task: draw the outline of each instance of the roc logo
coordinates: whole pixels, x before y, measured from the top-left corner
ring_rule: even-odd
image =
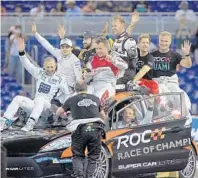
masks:
[[[163,132],[167,129],[164,127],[161,129],[156,129],[152,132],[151,137],[154,141],[158,140],[159,138],[161,140],[165,138],[165,136]]]

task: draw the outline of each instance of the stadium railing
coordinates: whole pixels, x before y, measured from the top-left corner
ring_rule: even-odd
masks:
[[[22,26],[27,35],[31,33],[30,23],[34,21],[37,25],[40,33],[46,35],[54,35],[57,30],[57,26],[60,24],[64,24],[67,29],[67,35],[81,35],[84,30],[91,29],[99,34],[105,23],[106,22],[111,22],[112,17],[116,13],[102,13],[94,14],[72,15],[64,15],[66,14],[58,15],[53,15],[47,12],[44,17],[36,16],[32,16],[28,13],[23,13],[18,16],[14,13],[9,13],[1,17],[1,35],[7,35],[9,28],[14,25],[19,24]],[[137,24],[134,30],[134,34],[138,34],[147,32],[153,35],[158,34],[160,31],[165,30],[169,31],[174,34],[179,27],[179,22],[175,18],[175,13],[164,13],[154,12],[152,13],[141,13],[140,20]],[[125,19],[127,24],[129,24],[131,19],[131,13],[120,13],[120,15],[123,15]],[[196,22],[188,22],[188,28],[196,28],[196,23],[198,23],[198,18]],[[111,25],[109,25],[108,33],[111,34]],[[198,17],[198,12],[196,16]]]

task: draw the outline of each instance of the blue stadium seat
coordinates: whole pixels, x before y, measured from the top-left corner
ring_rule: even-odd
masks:
[[[5,110],[12,100],[15,96],[23,92],[23,87],[19,84],[18,84],[16,80],[11,77],[6,73],[1,73],[1,112]],[[28,96],[30,95],[28,94],[27,94]]]
[[[151,6],[151,10],[154,12],[174,12],[179,9],[179,7],[180,1],[148,1],[149,6]],[[29,12],[30,10],[31,9],[38,6],[41,1],[10,1],[4,0],[1,2],[3,7],[5,7],[8,12],[13,12],[16,5],[20,4],[22,7],[22,11],[25,12]],[[44,1],[46,10],[48,12],[53,8],[55,8],[57,1]],[[197,1],[189,1],[188,0],[190,9],[194,10],[196,13],[198,10],[198,5]],[[81,7],[87,3],[86,1],[76,1],[77,6]],[[63,5],[65,8],[66,9],[65,1],[62,1]]]

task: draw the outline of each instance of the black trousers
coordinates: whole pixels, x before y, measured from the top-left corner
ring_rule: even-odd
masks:
[[[122,77],[117,80],[117,84],[128,84],[126,83],[133,79],[136,73],[136,70],[134,69],[128,69],[126,70],[125,71],[125,72],[123,76],[124,77]]]
[[[94,173],[96,169],[96,165],[98,160],[100,156],[101,148],[101,129],[95,129],[90,126],[87,124],[86,124],[82,126],[77,128],[77,129],[72,135],[72,147],[71,145],[73,157],[72,158],[73,169],[73,173],[75,177],[80,177],[92,178]],[[88,157],[88,163],[86,171],[84,170],[85,156],[85,151],[86,147],[88,151],[87,159]]]

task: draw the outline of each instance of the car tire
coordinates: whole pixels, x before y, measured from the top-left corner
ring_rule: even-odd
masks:
[[[106,149],[102,146],[101,152],[100,159],[97,164],[97,168],[94,174],[94,178],[108,178],[109,176],[109,172],[110,166],[109,157],[108,157]]]
[[[184,170],[180,171],[179,172],[179,178],[194,178],[196,171],[196,154],[193,148],[190,150],[188,161],[188,163]]]

